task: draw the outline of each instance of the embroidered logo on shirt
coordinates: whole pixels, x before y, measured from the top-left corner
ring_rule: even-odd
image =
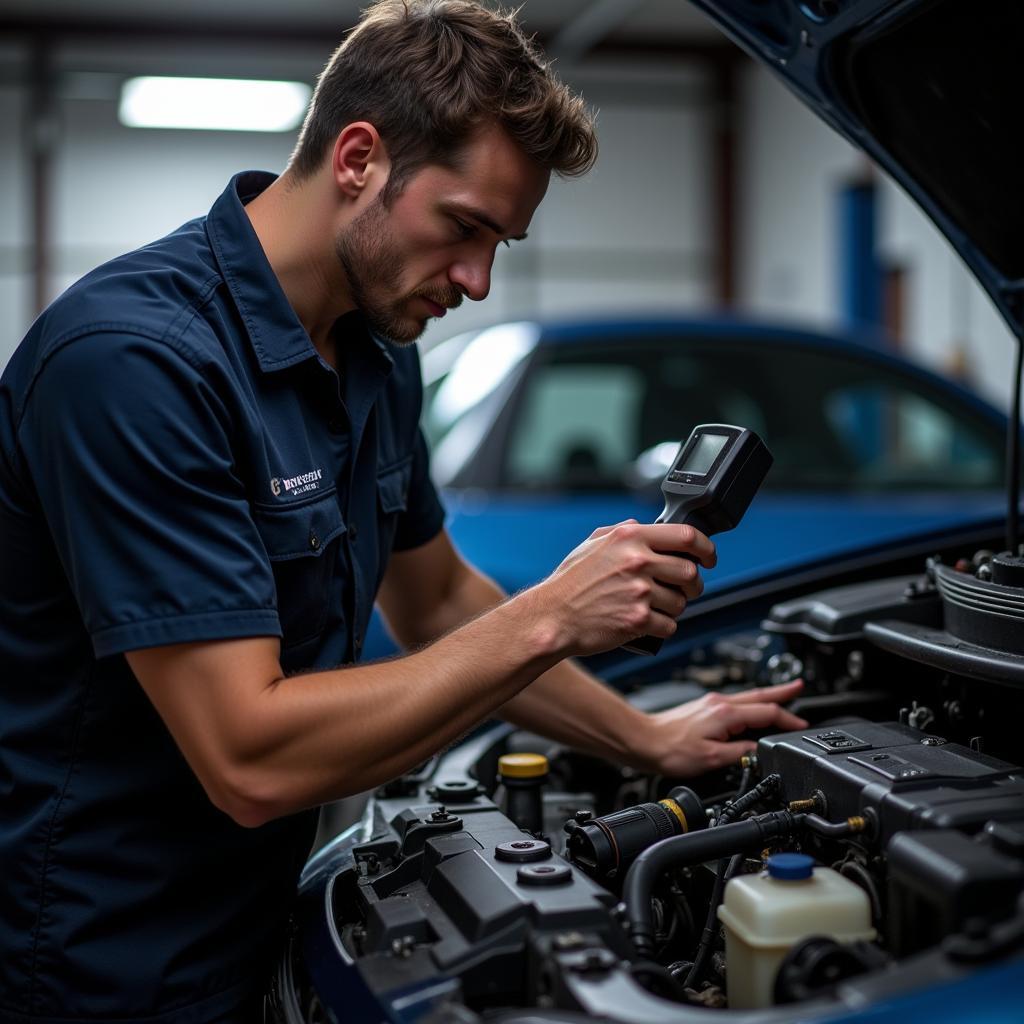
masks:
[[[322,477],[322,469],[318,469],[289,478],[271,478],[270,485],[272,492],[276,496],[280,496],[283,492],[290,495],[295,495],[318,489],[318,484]]]

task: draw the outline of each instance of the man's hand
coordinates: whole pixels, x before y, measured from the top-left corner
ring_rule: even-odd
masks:
[[[601,757],[675,777],[690,777],[736,761],[757,746],[753,741],[732,738],[749,729],[801,729],[808,724],[778,706],[801,692],[801,682],[729,695],[714,694],[651,716],[638,710],[569,659],[561,661],[501,706],[502,716],[521,727]],[[704,590],[694,562],[664,552],[687,552],[709,569],[716,563],[714,544],[697,530],[676,524],[640,525],[633,520],[598,530],[568,556],[549,578],[505,604],[506,611],[520,605],[529,611],[525,621],[553,623],[559,654],[602,652],[642,633],[670,636],[687,601]],[[503,596],[497,586],[464,563],[444,534],[426,546],[394,555],[380,596],[389,620],[405,643],[423,643],[500,603]],[[476,676],[484,663],[476,659]]]
[[[676,556],[683,553],[691,555],[706,568],[713,568],[717,561],[714,544],[702,533],[691,526],[675,524],[642,525],[633,520],[597,530],[569,555],[548,579],[535,588],[546,596],[556,612],[567,655],[584,655],[609,650],[643,634],[666,638],[676,631],[676,620],[682,613],[688,600],[698,597],[704,588],[695,562]]]
[[[803,682],[799,680],[790,683],[731,694],[709,693],[703,697],[668,710],[646,716],[646,725],[636,737],[633,746],[636,756],[629,760],[638,767],[675,777],[690,777],[737,762],[743,755],[756,750],[756,741],[731,739],[749,729],[785,731],[806,728],[809,723],[778,706],[801,693]]]

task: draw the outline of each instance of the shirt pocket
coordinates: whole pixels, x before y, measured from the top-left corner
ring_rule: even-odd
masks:
[[[340,537],[347,529],[337,502],[336,490],[332,488],[329,492],[317,494],[314,498],[280,506],[258,503],[254,505],[254,519],[267,551],[275,579],[278,613],[283,635],[281,645],[287,649],[321,635],[333,601],[332,584]]]
[[[413,462],[412,455],[398,462],[378,469],[377,477],[379,558],[379,575],[382,576],[391,551],[399,517],[406,509]]]

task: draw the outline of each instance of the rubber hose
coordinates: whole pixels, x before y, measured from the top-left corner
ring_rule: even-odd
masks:
[[[723,858],[719,861],[705,925],[692,966],[684,981],[684,988],[694,988],[704,973],[714,942],[716,915],[717,908],[721,904],[726,882],[739,870],[745,855],[739,852],[730,859]]]
[[[630,934],[637,952],[651,958],[654,952],[654,926],[651,909],[651,896],[657,880],[665,870],[727,857],[735,853],[762,847],[770,840],[793,833],[802,826],[804,816],[784,811],[777,811],[710,829],[671,837],[653,844],[639,855],[627,873],[623,889]]]

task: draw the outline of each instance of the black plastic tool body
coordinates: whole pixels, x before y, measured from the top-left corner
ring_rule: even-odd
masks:
[[[655,523],[676,523],[692,525],[706,535],[725,532],[737,526],[772,465],[773,457],[760,437],[746,428],[722,424],[703,424],[694,428],[689,438],[681,444],[671,469],[661,485],[666,505]],[[634,653],[655,654],[660,650],[663,639],[645,635],[623,646]],[[693,561],[692,555],[679,554]]]

